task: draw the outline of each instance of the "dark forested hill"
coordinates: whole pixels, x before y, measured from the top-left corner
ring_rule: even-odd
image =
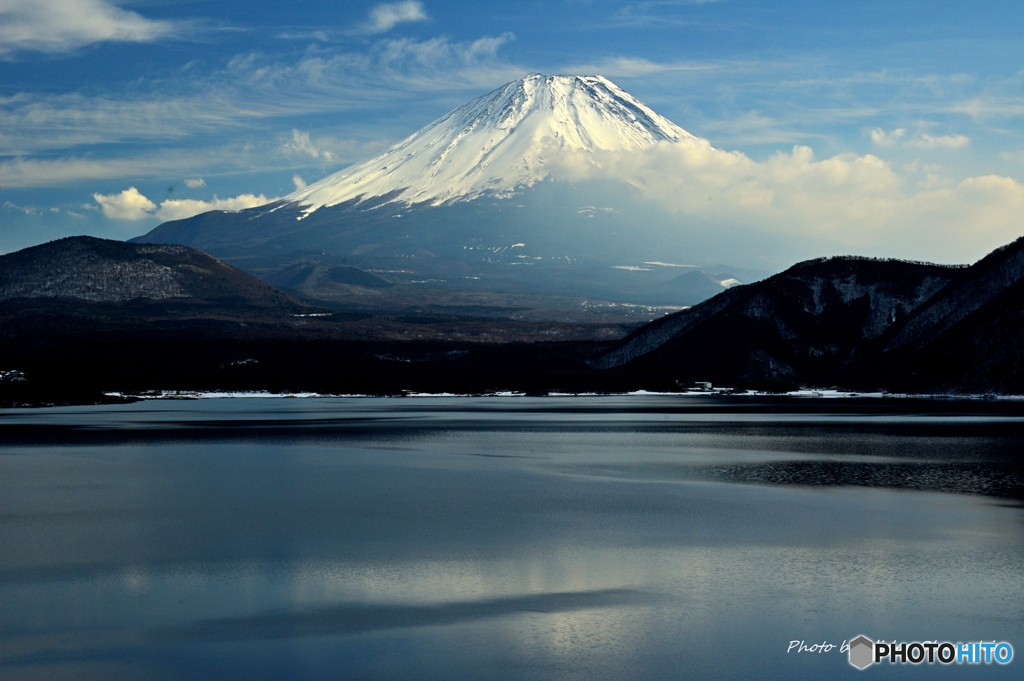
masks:
[[[163,301],[217,301],[255,307],[296,306],[296,301],[269,285],[200,251],[185,246],[161,244],[133,244],[84,236],[61,239],[0,257],[0,301],[19,299],[56,299],[88,301],[98,303],[122,303],[138,300]]]
[[[824,384],[847,382],[871,348],[894,324],[899,324],[958,276],[958,268],[926,264],[845,257],[806,261],[762,282],[731,289],[699,305],[641,328],[597,363],[604,370],[627,365],[634,371],[668,373],[681,381],[746,382],[771,381]]]
[[[1022,238],[966,268],[907,262],[846,257],[821,259],[801,263],[763,282],[735,288],[694,307],[644,326],[595,363],[598,368],[638,374],[670,376],[681,382],[708,381],[730,384],[773,383],[893,388],[1017,392],[1024,390],[1024,242]]]

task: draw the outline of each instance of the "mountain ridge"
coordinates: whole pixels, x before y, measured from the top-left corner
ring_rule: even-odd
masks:
[[[664,374],[680,381],[713,381],[727,384],[830,385],[907,390],[1020,392],[1024,387],[1024,237],[967,266],[944,266],[903,261],[859,258],[824,258],[801,263],[764,281],[731,289],[690,309],[663,318],[634,331],[610,351],[591,361],[598,370],[640,375]]]
[[[995,250],[965,270],[963,280],[953,282],[952,286],[920,309],[888,342],[885,349],[890,351],[910,346],[921,348],[985,305],[1024,277],[1024,237]]]
[[[411,204],[424,202],[434,205],[474,198],[486,193],[503,196],[547,178],[552,160],[564,151],[578,152],[640,150],[660,141],[676,141],[693,136],[639,101],[602,76],[547,76],[532,73],[473,100],[420,129],[379,156],[356,164],[284,197],[283,202],[302,205],[305,214],[343,202],[392,195],[391,202]]]
[[[143,300],[163,302],[230,302],[256,308],[301,307],[297,301],[269,285],[201,251],[178,244],[136,244],[85,236],[68,237],[0,256],[0,302],[19,300],[75,300],[93,303],[123,303]]]
[[[607,370],[638,363],[679,373],[692,380],[740,381],[789,380],[797,382],[810,375],[837,383],[844,375],[844,367],[853,366],[895,324],[911,317],[913,313],[957,278],[962,269],[958,266],[846,256],[807,260],[761,282],[733,288],[687,310],[667,316],[635,331],[611,352],[595,361],[594,367]]]
[[[689,305],[723,289],[696,276],[669,283],[673,267],[724,262],[707,249],[716,226],[697,215],[678,216],[654,206],[627,180],[602,176],[571,179],[561,174],[569,165],[604,163],[605,153],[647,150],[653,145],[679,143],[694,137],[602,76],[543,76],[535,74],[495,89],[420,129],[381,155],[356,164],[267,205],[235,212],[213,211],[160,225],[132,242],[179,243],[199,248],[274,283],[281,272],[303,261],[379,272],[409,271],[409,280],[441,297],[469,288],[483,295],[529,294],[562,298],[556,319],[572,313],[579,300],[643,306]],[[639,265],[649,261],[675,263],[662,269]]]

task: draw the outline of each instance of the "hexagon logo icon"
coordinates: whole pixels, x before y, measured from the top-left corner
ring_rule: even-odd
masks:
[[[862,670],[871,665],[874,661],[874,645],[872,641],[863,635],[861,635],[850,641],[848,653],[849,658],[849,663],[858,669]]]

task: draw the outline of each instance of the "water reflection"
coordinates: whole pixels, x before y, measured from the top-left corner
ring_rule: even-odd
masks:
[[[900,415],[867,408],[847,414],[753,413],[732,407],[640,397],[531,400],[229,400],[0,413],[0,676],[7,678],[423,678],[606,679],[834,677],[857,672],[840,656],[787,656],[790,639],[839,642],[861,633],[888,639],[1008,640],[1024,649],[1024,516],[1019,505],[1021,419],[1011,414]],[[973,678],[1007,670],[971,668]],[[878,668],[879,677],[908,672]]]

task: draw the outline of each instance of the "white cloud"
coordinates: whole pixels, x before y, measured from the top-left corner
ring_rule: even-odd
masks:
[[[0,55],[20,50],[51,52],[67,52],[93,43],[109,41],[126,42],[148,42],[172,34],[176,27],[170,22],[149,20],[137,13],[119,8],[104,0],[0,0]]]
[[[949,106],[949,111],[966,114],[979,121],[983,121],[995,118],[1016,118],[1024,116],[1024,97],[1015,93],[1001,96],[997,95],[985,95],[969,98]]]
[[[905,139],[907,131],[903,128],[899,128],[887,133],[882,128],[875,128],[869,132],[872,142],[878,146],[885,148],[902,147],[922,149],[931,149],[942,148],[953,149],[967,147],[970,142],[970,138],[963,135],[958,135],[935,136],[925,133],[911,139]]]
[[[20,158],[0,160],[0,187],[32,187],[65,186],[74,182],[123,178],[160,177],[173,176],[193,168],[198,164],[214,164],[223,160],[226,153],[222,150],[213,150],[206,153],[187,154],[178,152],[155,153],[144,157],[107,159],[73,158],[40,159]]]
[[[292,178],[293,183],[297,192],[306,188],[307,184],[301,176],[295,173]]]
[[[193,178],[191,179],[187,179],[184,181],[186,186],[189,188],[194,189],[205,187],[206,184],[204,178]]]
[[[907,131],[902,128],[896,129],[891,132],[887,133],[880,128],[876,128],[870,131],[870,136],[873,143],[884,148],[890,148],[896,146],[905,135]]]
[[[281,145],[281,151],[287,154],[294,155],[305,155],[315,159],[321,159],[327,161],[333,161],[334,157],[332,153],[313,144],[309,132],[301,132],[296,129],[292,129],[292,139]]]
[[[119,160],[100,161],[76,158],[47,160],[17,158],[0,161],[0,186],[9,187],[33,187],[62,185],[81,180],[108,179],[131,175],[133,169],[130,163]]]
[[[215,197],[210,201],[190,199],[165,199],[159,206],[139,192],[134,186],[117,194],[105,195],[97,193],[92,195],[107,218],[123,220],[139,220],[155,217],[161,221],[179,220],[213,210],[236,211],[263,205],[273,200],[263,195],[244,194],[231,198],[222,199]]]
[[[139,220],[151,217],[151,213],[156,210],[157,206],[134,187],[129,188],[117,194],[104,195],[97,193],[93,194],[93,198],[100,205],[105,216],[112,219],[125,220]]]
[[[162,221],[179,220],[213,210],[226,211],[238,211],[263,205],[273,200],[263,195],[256,196],[251,194],[242,194],[233,198],[221,199],[215,197],[212,201],[206,201],[190,199],[178,200],[166,200],[161,203],[159,209],[155,211],[155,216]]]
[[[368,33],[383,33],[389,31],[399,23],[424,21],[428,19],[422,3],[414,0],[409,0],[402,2],[381,4],[370,10],[368,23],[364,25],[363,30]]]
[[[284,168],[301,173],[310,156],[302,155],[287,157],[282,155],[281,138],[269,133],[259,145],[250,144],[243,147],[237,143],[220,146],[209,146],[194,150],[173,148],[156,150],[144,150],[135,155],[116,158],[75,157],[53,158],[0,158],[0,187],[7,189],[34,187],[66,187],[80,182],[123,179],[127,183],[151,179],[160,183],[169,182],[168,178],[183,177],[201,167],[211,172],[277,172]],[[317,138],[319,144],[330,149],[331,163],[350,162],[373,156],[393,143],[393,139],[376,137],[377,130],[352,128],[361,136],[354,139]],[[320,166],[325,161],[321,154]]]
[[[916,139],[907,141],[904,146],[916,148],[961,148],[966,146],[970,143],[970,139],[965,135],[933,136],[926,133]]]
[[[404,90],[423,91],[439,90],[451,92],[453,88],[480,87],[492,87],[525,74],[525,70],[495,63],[498,50],[516,38],[512,33],[507,32],[497,36],[487,36],[468,43],[453,42],[444,36],[421,41],[406,38],[380,41],[373,49],[372,60],[376,74],[368,76],[375,79],[375,87],[397,87]]]
[[[661,143],[642,153],[605,153],[594,159],[568,157],[558,170],[569,180],[612,178],[629,182],[645,196],[672,212],[700,217],[704,224],[726,226],[735,233],[755,233],[770,240],[787,238],[792,243],[804,243],[834,253],[850,253],[967,262],[1021,235],[1024,229],[1019,217],[1024,209],[1024,187],[1012,178],[989,175],[960,180],[928,177],[929,182],[918,184],[915,176],[903,175],[877,156],[846,154],[818,160],[810,148],[802,145],[758,163],[742,153],[718,150],[699,138],[678,143]]]
[[[612,78],[628,78],[673,72],[696,71],[702,71],[717,68],[713,65],[684,62],[653,62],[644,58],[619,56],[594,62],[574,64],[558,69],[560,73],[589,74],[597,74]]]
[[[3,208],[17,211],[27,215],[39,215],[39,210],[35,207],[16,204],[10,201],[4,201]]]
[[[49,95],[22,93],[6,98],[0,97],[0,117],[9,136],[0,136],[0,153],[7,155],[21,155],[45,150],[68,149],[75,146],[146,140],[156,140],[165,144],[203,133],[214,132],[238,125],[239,121],[254,118],[247,101],[231,101],[233,96],[229,88],[209,88],[209,92],[169,95],[161,92],[139,93],[145,84],[132,84],[136,91],[120,96],[114,93],[91,97],[76,93]]]

